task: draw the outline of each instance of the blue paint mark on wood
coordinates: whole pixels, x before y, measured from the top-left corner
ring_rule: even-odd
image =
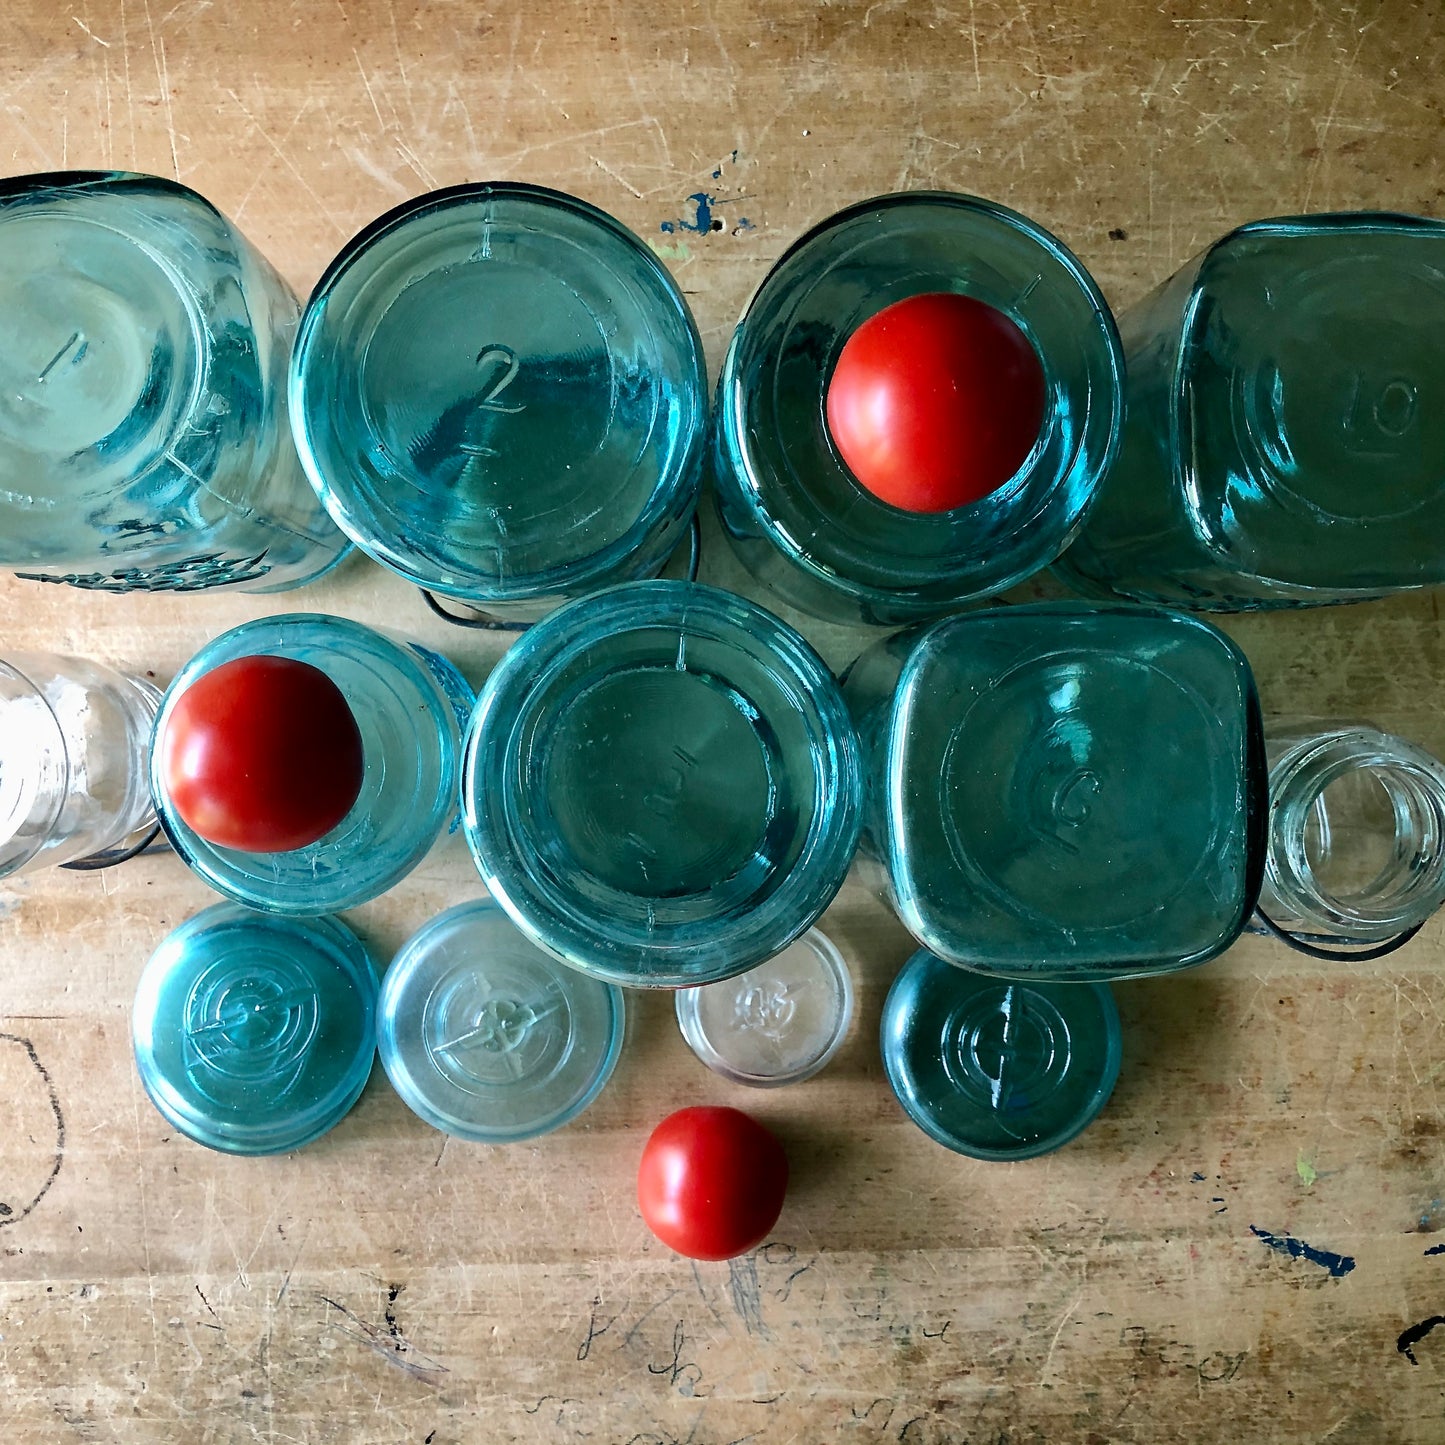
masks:
[[[1355,1258],[1328,1251],[1318,1249],[1288,1234],[1277,1236],[1254,1225],[1250,1225],[1251,1232],[1273,1250],[1286,1254],[1293,1258],[1299,1258],[1326,1268],[1332,1277],[1339,1278],[1356,1269]]]
[[[1405,1355],[1414,1366],[1419,1364],[1412,1347],[1431,1332],[1436,1326],[1445,1324],[1445,1316],[1437,1315],[1426,1319],[1410,1327],[1401,1333],[1397,1341],[1397,1350]]]
[[[1424,1252],[1425,1257],[1437,1255],[1445,1254],[1445,1242],[1426,1249]]]

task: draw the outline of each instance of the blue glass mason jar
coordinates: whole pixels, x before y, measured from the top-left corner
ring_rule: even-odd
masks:
[[[1410,216],[1356,212],[1263,220],[1228,233],[1120,319],[1129,373],[1127,422],[1120,454],[1081,535],[1059,565],[1064,580],[1084,592],[1226,611],[1343,602],[1445,582],[1445,373],[1438,342],[1445,319],[1445,222]]]
[[[1270,828],[1260,908],[1269,920],[1315,944],[1376,945],[1408,938],[1445,904],[1445,764],[1415,744],[1364,722],[1272,720],[1265,729],[1270,767]]]
[[[210,203],[174,181],[125,173],[65,172],[0,180],[0,325],[7,339],[0,356],[0,564],[25,578],[109,592],[197,590],[223,586],[254,592],[280,591],[311,581],[339,561],[349,547],[308,485],[291,440],[284,383],[299,304],[281,278]]]
[[[142,971],[132,1013],[132,1038],[138,1074],[154,1105],[171,1126],[206,1147],[237,1155],[265,1155],[296,1150],[332,1129],[355,1106],[374,1064],[379,970],[366,948],[337,918],[279,919],[223,902],[189,919],[163,941]]]
[[[747,570],[789,603],[827,619],[892,625],[929,617],[1005,589],[1053,561],[1073,537],[1115,452],[1122,412],[1122,357],[1112,317],[1092,277],[1057,239],[1025,217],[981,199],[919,191],[869,200],[834,215],[801,238],[778,261],[745,309],[724,361],[719,382],[715,435],[716,492],[724,529]],[[965,294],[994,308],[1015,323],[1039,355],[1046,391],[1042,428],[1032,450],[1011,480],[977,502],[943,512],[918,514],[893,507],[862,487],[842,459],[828,429],[823,398],[844,343],[867,318],[910,296],[945,292]]]
[[[338,524],[371,557],[427,590],[510,615],[536,617],[560,601],[612,583],[655,574],[682,537],[695,508],[708,414],[703,350],[686,302],[659,259],[612,217],[568,195],[522,184],[474,184],[438,191],[405,203],[360,232],[330,265],[305,308],[290,378],[292,413],[298,447],[312,482]]]
[[[778,953],[813,924],[840,888],[857,845],[862,785],[858,744],[835,680],[804,639],[757,604],[718,589],[684,582],[648,581],[621,586],[565,606],[534,627],[501,659],[482,690],[467,737],[462,784],[464,826],[477,866],[492,896],[535,943],[586,973],[622,985],[684,987],[738,974]]]
[[[1146,608],[1076,603],[1021,606],[971,612],[880,642],[860,656],[845,678],[845,694],[857,722],[870,776],[862,846],[883,867],[886,891],[906,927],[926,948],[948,962],[1006,979],[1105,980],[1171,971],[1209,960],[1235,941],[1255,908],[1263,868],[1267,814],[1267,779],[1258,697],[1247,660],[1232,642],[1203,620]]]
[[[384,892],[418,865],[442,830],[457,819],[460,745],[475,694],[449,660],[414,642],[344,618],[320,614],[287,614],[250,621],[217,637],[188,662],[168,688],[155,723],[149,777],[159,820],[179,856],[210,886],[250,908],[294,916],[316,916],[351,908]],[[341,690],[360,733],[363,772],[359,794],[341,821],[307,846],[267,852],[224,846],[203,836],[182,816],[168,785],[163,759],[167,731],[186,688],[221,665],[246,657],[292,658],[321,670]],[[310,719],[297,716],[297,731],[307,729]]]

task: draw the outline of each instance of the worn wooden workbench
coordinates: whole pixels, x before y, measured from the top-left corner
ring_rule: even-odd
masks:
[[[666,997],[636,997],[630,1042],[615,1081],[579,1123],[538,1143],[496,1150],[445,1142],[408,1113],[379,1075],[337,1131],[295,1157],[223,1159],[173,1134],[145,1100],[132,1070],[127,1015],[139,968],[163,934],[210,899],[175,859],[161,855],[100,875],[39,874],[0,894],[0,1434],[7,1440],[450,1442],[1063,1442],[1445,1441],[1445,1327],[1402,1352],[1401,1333],[1445,1312],[1445,1252],[1431,1248],[1445,1213],[1441,925],[1390,961],[1356,967],[1311,963],[1255,937],[1195,974],[1121,986],[1126,1070],[1102,1121],[1055,1157],[1009,1167],[974,1164],[935,1147],[903,1119],[883,1081],[875,1041],[879,1002],[910,941],[860,883],[851,883],[825,920],[861,979],[860,1013],[846,1051],[819,1080],[757,1098],[707,1073],[683,1046]],[[1218,232],[1255,215],[1365,206],[1445,212],[1445,133],[1438,7],[1410,2],[893,0],[408,5],[8,0],[0,36],[0,152],[10,172],[110,166],[175,175],[217,201],[304,291],[345,238],[401,198],[464,179],[525,178],[577,192],[652,240],[692,299],[714,366],[743,298],[792,236],[842,204],[878,191],[929,185],[978,192],[1036,216],[1076,249],[1115,303],[1128,303]],[[0,583],[3,645],[69,649],[168,677],[206,638],[256,613],[312,607],[410,627],[482,679],[497,647],[437,624],[401,582],[359,560],[316,588],[283,597],[119,598]],[[1434,596],[1234,623],[1271,710],[1366,717],[1445,751],[1445,646]],[[797,1183],[772,1243],[733,1266],[688,1266],[649,1238],[632,1204],[635,1160],[652,1121],[688,1100],[751,1106],[788,1140]],[[450,840],[395,892],[351,917],[385,953],[436,910],[481,891],[463,846]],[[1346,1274],[1269,1248],[1255,1229],[1354,1260]],[[834,664],[848,660],[860,638],[804,623]],[[737,577],[711,538],[704,575]]]

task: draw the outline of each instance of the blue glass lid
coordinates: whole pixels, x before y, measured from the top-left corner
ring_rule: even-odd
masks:
[[[440,1130],[478,1143],[508,1143],[559,1129],[587,1107],[609,1078],[620,1054],[625,1022],[623,991],[562,965],[526,939],[499,908],[485,900],[459,905],[431,920],[405,943],[387,971],[381,995],[379,1047],[382,1062],[398,1094],[419,1117]]]
[[[195,916],[166,937],[142,972],[133,1012],[133,1041],[138,1072],[150,1098],[169,1123],[195,1141],[224,1152],[249,1155],[284,1152],[313,1141],[337,1124],[359,1098],[373,1064],[378,970],[363,944],[335,918],[283,919],[224,902]]]
[[[921,950],[901,969],[886,998],[881,1023],[882,1054],[889,1081],[903,1108],[920,1128],[949,1149],[980,1159],[1000,1161],[1027,1159],[1056,1149],[1076,1136],[1101,1110],[1113,1089],[1120,1068],[1121,1044],[1117,1008],[1107,986],[1099,983],[1027,983],[999,980],[965,971]]]

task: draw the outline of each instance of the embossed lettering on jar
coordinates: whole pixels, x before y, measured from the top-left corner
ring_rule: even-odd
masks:
[[[1127,418],[1121,452],[1080,537],[1059,564],[1063,576],[1084,591],[1222,609],[1272,607],[1346,601],[1445,582],[1445,366],[1439,344],[1445,321],[1445,223],[1419,217],[1357,212],[1254,222],[1224,237],[1120,319],[1129,374]]]

